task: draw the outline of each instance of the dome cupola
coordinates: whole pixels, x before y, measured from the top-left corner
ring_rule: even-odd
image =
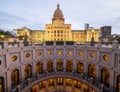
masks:
[[[52,20],[53,21],[59,19],[64,21],[63,14],[61,10],[60,11],[60,6],[61,5],[57,4],[57,8],[54,13]]]

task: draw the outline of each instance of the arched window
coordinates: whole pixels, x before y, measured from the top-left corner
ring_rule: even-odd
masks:
[[[70,73],[73,69],[73,62],[71,61],[67,61],[67,71],[70,71]]]
[[[39,88],[42,89],[43,87],[43,82],[40,82],[39,84]]]
[[[0,77],[0,92],[4,92],[4,78],[2,77]]]
[[[72,86],[72,79],[68,78],[66,80],[66,85]]]
[[[25,78],[28,78],[32,76],[32,69],[31,65],[26,65],[25,70]]]
[[[84,69],[83,63],[79,61],[77,64],[77,72],[79,73],[83,73]]]
[[[77,81],[77,88],[81,88],[82,87],[82,83],[79,81]]]
[[[57,78],[57,85],[63,85],[63,78]]]
[[[54,79],[49,79],[48,82],[48,86],[54,86]]]
[[[43,81],[39,83],[39,88],[41,89],[46,87],[46,81]]]
[[[63,71],[63,61],[61,59],[57,61],[57,71]]]
[[[33,86],[32,87],[30,91],[31,92],[38,92],[38,90],[36,90],[40,87],[38,86],[40,85],[36,84]]]
[[[89,92],[89,86],[87,84],[83,84],[83,88],[84,92]]]
[[[117,82],[116,88],[116,92],[120,92],[120,75],[118,76],[117,77],[117,81],[116,84]]]
[[[43,63],[42,62],[38,62],[36,65],[36,73],[42,73],[43,71]]]
[[[19,71],[20,70],[16,69],[12,72],[11,76],[11,80],[12,86],[13,87],[18,84],[19,84]]]
[[[96,74],[96,69],[94,64],[89,64],[88,69],[88,76],[93,77],[95,78]]]
[[[52,72],[53,70],[53,63],[50,59],[47,63],[47,70],[48,72]]]
[[[101,71],[101,82],[108,87],[109,87],[109,78],[110,76],[108,70],[105,68],[104,67]]]

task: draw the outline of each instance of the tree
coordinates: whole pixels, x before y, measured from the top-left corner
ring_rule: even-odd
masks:
[[[118,37],[117,40],[120,45],[120,37]]]
[[[0,29],[0,37],[3,37],[1,36],[6,37],[14,37],[14,35],[12,34],[13,33],[7,30]]]

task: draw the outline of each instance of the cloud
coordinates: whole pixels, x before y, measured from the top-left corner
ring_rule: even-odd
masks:
[[[65,19],[66,23],[68,23],[72,24],[72,29],[84,29],[84,24],[86,23],[90,23],[90,25],[96,28],[98,28],[105,25],[111,25],[113,28],[113,32],[114,32],[118,33],[120,28],[119,26],[120,22],[119,19],[120,21],[120,4],[119,6],[120,1],[118,0],[74,0],[59,0],[61,11],[62,9]],[[56,4],[59,2],[55,0],[49,1],[51,0],[12,0],[12,2],[9,2],[9,0],[2,0],[0,4],[1,8],[0,6],[0,27],[4,27],[14,29],[14,27],[21,27],[25,26],[29,27],[33,29],[45,29],[45,24],[51,23],[51,20],[53,16],[54,11],[56,8]]]

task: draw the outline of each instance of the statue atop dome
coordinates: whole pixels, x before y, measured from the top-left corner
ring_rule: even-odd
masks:
[[[57,5],[57,9],[59,9],[59,2]]]

